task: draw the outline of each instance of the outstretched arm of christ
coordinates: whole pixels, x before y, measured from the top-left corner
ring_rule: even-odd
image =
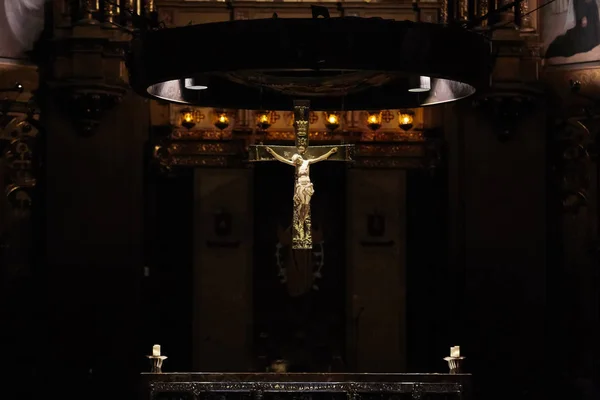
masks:
[[[268,147],[266,147],[266,151],[270,154],[277,160],[286,164],[294,166],[292,165],[294,165],[292,161],[285,158],[276,153],[272,148]]]
[[[329,158],[330,156],[338,151],[338,149],[339,148],[335,147],[328,152],[318,157],[309,160],[309,164],[313,164],[318,162],[323,161]]]

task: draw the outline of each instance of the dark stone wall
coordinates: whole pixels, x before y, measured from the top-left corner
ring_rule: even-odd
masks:
[[[545,111],[542,104],[538,106],[537,111],[522,118],[513,136],[507,141],[498,139],[490,115],[466,102],[447,109],[447,138],[449,143],[450,191],[449,213],[451,217],[450,244],[450,268],[455,276],[449,283],[455,287],[453,318],[450,324],[452,341],[461,345],[467,360],[468,370],[476,374],[478,388],[486,393],[486,398],[503,398],[507,396],[519,396],[538,387],[546,368],[546,274],[548,245],[547,238],[546,209],[548,200],[547,189]],[[498,385],[500,375],[507,384]]]
[[[134,95],[127,96],[119,107],[111,110],[91,137],[82,137],[54,100],[50,92],[41,98],[43,121],[48,133],[45,139],[43,193],[45,224],[44,240],[46,289],[41,305],[47,318],[44,347],[45,356],[52,360],[50,376],[69,377],[75,385],[83,385],[96,394],[116,389],[134,393],[137,374],[143,366],[143,350],[140,346],[140,284],[143,266],[144,224],[143,152],[148,133],[148,106],[144,100]],[[60,379],[51,383],[63,387]]]

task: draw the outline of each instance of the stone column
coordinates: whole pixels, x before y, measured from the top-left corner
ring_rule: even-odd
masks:
[[[463,293],[456,305],[451,333],[453,344],[461,345],[461,350],[468,359],[468,370],[477,374],[478,387],[491,399],[504,398],[514,393],[535,390],[544,372],[546,352],[545,343],[546,332],[545,319],[547,251],[547,201],[546,112],[544,103],[536,97],[537,93],[525,83],[537,79],[524,73],[520,52],[523,43],[518,41],[518,31],[498,32],[499,37],[494,44],[499,50],[492,91],[477,100],[475,109],[467,102],[448,107],[446,136],[449,143],[450,183],[450,213],[452,246],[451,265],[456,276],[452,296]],[[505,376],[506,385],[497,385],[498,376]]]
[[[348,235],[347,239],[348,257],[347,289],[348,299],[348,341],[347,356],[351,368],[357,372],[402,372],[406,365],[406,259],[405,255],[406,231],[405,217],[406,209],[406,172],[398,170],[371,170],[351,169],[348,175],[347,199],[348,203]]]
[[[194,260],[193,264],[194,274],[193,341],[194,369],[198,371],[248,371],[252,366],[252,339],[253,303],[252,299],[253,233],[252,169],[207,169],[197,168],[195,172],[194,195]]]
[[[85,375],[109,382],[105,390],[126,390],[136,372],[140,371],[143,354],[137,342],[138,291],[143,265],[143,145],[148,133],[148,107],[144,100],[133,94],[125,98],[122,105],[102,120],[92,137],[80,137],[72,124],[57,107],[51,95],[46,96],[43,103],[44,123],[48,133],[45,152],[45,170],[44,195],[46,219],[46,246],[48,281],[49,332],[54,371],[64,371],[78,381]]]
[[[149,107],[147,101],[127,90],[127,71],[124,64],[123,49],[129,38],[127,33],[89,21],[55,27],[54,41],[46,41],[43,46],[54,65],[42,70],[44,84],[39,93],[42,122],[45,130],[42,189],[45,215],[46,299],[45,303],[48,319],[47,341],[39,353],[43,357],[43,369],[50,380],[49,391],[64,390],[64,377],[68,376],[74,386],[70,390],[115,395],[135,396],[137,374],[148,367],[144,355],[148,350],[142,347],[138,330],[140,281],[143,269],[144,146],[149,134]]]

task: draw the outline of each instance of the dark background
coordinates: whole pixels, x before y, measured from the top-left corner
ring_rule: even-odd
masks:
[[[300,363],[290,367],[305,371],[325,371],[334,356],[340,356],[342,363],[334,364],[338,370],[346,370],[345,339],[345,303],[346,211],[345,207],[347,166],[342,163],[321,163],[311,168],[311,176],[316,192],[312,200],[312,224],[320,224],[324,233],[326,259],[321,278],[316,281],[320,289],[299,297],[290,297],[285,286],[280,280],[274,255],[277,242],[277,226],[286,227],[291,221],[294,168],[273,162],[254,165],[254,187],[255,225],[254,284],[254,346],[257,370],[263,370],[268,362],[280,358],[293,359],[292,348],[303,348],[310,353],[310,365]],[[439,355],[447,352],[448,344],[459,339],[460,333],[451,330],[453,311],[460,303],[460,296],[448,288],[459,286],[462,279],[461,270],[456,275],[448,269],[446,244],[447,226],[445,207],[447,182],[444,171],[408,171],[406,220],[407,226],[407,312],[408,371],[434,372],[443,370],[445,366]],[[169,369],[183,371],[191,370],[192,326],[192,225],[189,217],[192,213],[193,182],[191,170],[184,170],[170,177],[152,173],[148,179],[147,218],[147,265],[151,266],[151,275],[143,280],[142,293],[144,349],[158,342],[174,354],[190,355],[169,360]]]
[[[287,291],[286,284],[280,284],[275,256],[275,246],[278,242],[277,234],[279,226],[285,229],[291,226],[295,168],[281,163],[269,162],[256,165],[254,187],[255,221],[254,291],[256,352],[270,360],[285,358],[291,361],[291,369],[306,372],[318,369],[324,372],[334,356],[343,358],[345,335],[345,269],[346,213],[345,201],[346,195],[346,164],[339,162],[322,162],[311,166],[311,178],[315,191],[311,204],[311,213],[313,228],[319,228],[323,231],[325,262],[322,272],[323,278],[315,281],[319,289],[310,291],[300,296],[291,297]],[[281,256],[289,257],[290,248],[285,247]]]

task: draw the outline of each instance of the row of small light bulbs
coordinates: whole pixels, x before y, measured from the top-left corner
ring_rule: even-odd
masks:
[[[414,116],[414,112],[410,110],[400,110],[398,113],[398,126],[402,129],[406,131],[410,130],[413,126]],[[340,112],[324,112],[324,124],[326,128],[332,132],[339,128],[341,124]],[[382,111],[367,111],[366,124],[372,131],[376,131],[382,127]],[[259,129],[264,130],[268,129],[272,124],[272,111],[256,111],[256,124]],[[216,128],[223,130],[230,126],[230,120],[227,112],[222,110],[215,113],[215,119],[213,123]],[[191,109],[187,108],[181,111],[182,117],[181,125],[189,130],[195,126],[195,120],[194,113]]]

